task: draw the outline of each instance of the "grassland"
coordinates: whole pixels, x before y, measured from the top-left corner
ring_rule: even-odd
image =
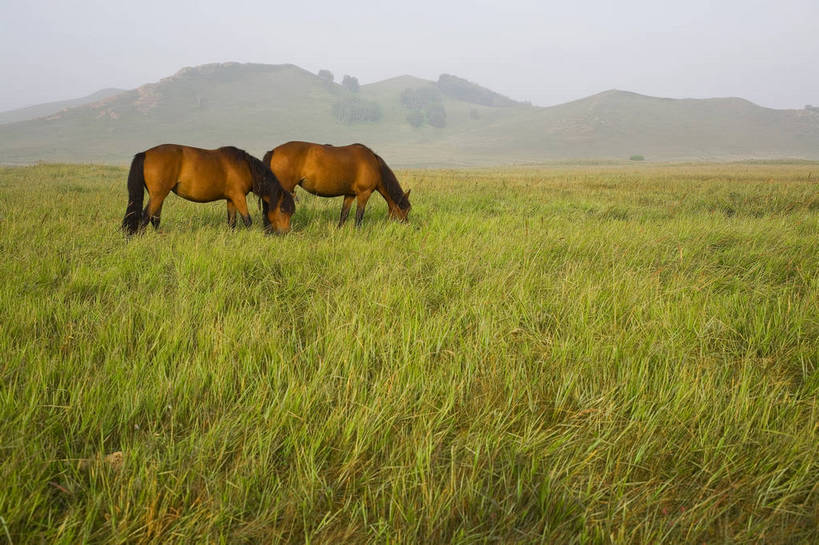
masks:
[[[264,237],[256,211],[252,229],[227,230],[223,204],[200,205],[169,198],[160,229],[127,242],[117,230],[125,207],[125,170],[117,167],[48,165],[0,170],[0,543],[794,543],[819,541],[819,167],[815,164],[590,166],[495,170],[401,171],[398,176],[413,195],[410,225],[387,223],[384,201],[373,199],[361,230],[334,228],[340,203],[301,194],[292,235]],[[104,455],[122,451],[122,465],[105,462]]]

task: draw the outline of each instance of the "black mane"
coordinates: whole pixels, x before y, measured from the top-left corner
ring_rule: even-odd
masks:
[[[292,215],[295,210],[295,206],[294,201],[290,193],[284,191],[279,181],[271,170],[260,160],[241,149],[232,146],[220,147],[219,150],[235,160],[245,162],[249,169],[252,179],[252,190],[258,197],[269,196],[271,205],[274,206],[278,201],[281,194],[284,195],[281,206],[282,212]]]
[[[397,179],[393,171],[379,155],[370,148],[362,144],[358,143],[354,145],[360,146],[370,152],[376,159],[378,163],[383,184],[390,197],[401,210],[409,210],[410,204]]]

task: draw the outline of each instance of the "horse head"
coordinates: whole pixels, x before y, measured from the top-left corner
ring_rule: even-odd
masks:
[[[281,234],[287,234],[291,229],[291,218],[295,210],[295,205],[293,197],[288,191],[283,190],[277,181],[275,184],[269,184],[270,190],[261,197],[263,208],[263,222],[266,233]]]
[[[408,215],[411,209],[411,204],[409,200],[410,190],[403,193],[401,200],[389,208],[389,218],[395,220],[402,222],[408,222]]]

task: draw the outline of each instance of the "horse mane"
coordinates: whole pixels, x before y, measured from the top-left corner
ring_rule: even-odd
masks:
[[[219,147],[219,151],[238,161],[243,161],[249,168],[252,180],[252,191],[260,197],[268,195],[273,206],[278,202],[280,194],[284,194],[281,207],[282,212],[291,215],[295,212],[295,204],[291,194],[284,190],[275,175],[266,164],[269,163],[269,155],[272,156],[272,151],[265,156],[265,163],[253,156],[241,149],[231,146]]]
[[[386,190],[392,199],[401,210],[406,210],[410,208],[410,204],[403,191],[393,171],[379,155],[370,148],[362,144],[358,143],[354,145],[360,146],[365,149],[375,157],[378,163],[382,181]]]

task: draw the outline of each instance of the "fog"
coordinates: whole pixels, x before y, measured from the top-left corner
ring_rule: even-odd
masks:
[[[599,1],[551,2],[526,0],[433,2],[425,0],[411,2],[345,1],[281,2],[145,1],[124,3],[97,1],[50,2],[2,0],[0,7],[0,110],[85,95],[105,87],[133,88],[169,75],[184,66],[226,61],[295,64],[312,71],[327,67],[339,81],[343,74],[356,75],[363,84],[408,73],[435,80],[443,72],[455,74],[517,99],[544,105],[557,104],[613,88],[666,97],[741,96],[767,107],[796,108],[819,103],[819,4],[816,0],[659,2],[655,1]]]

